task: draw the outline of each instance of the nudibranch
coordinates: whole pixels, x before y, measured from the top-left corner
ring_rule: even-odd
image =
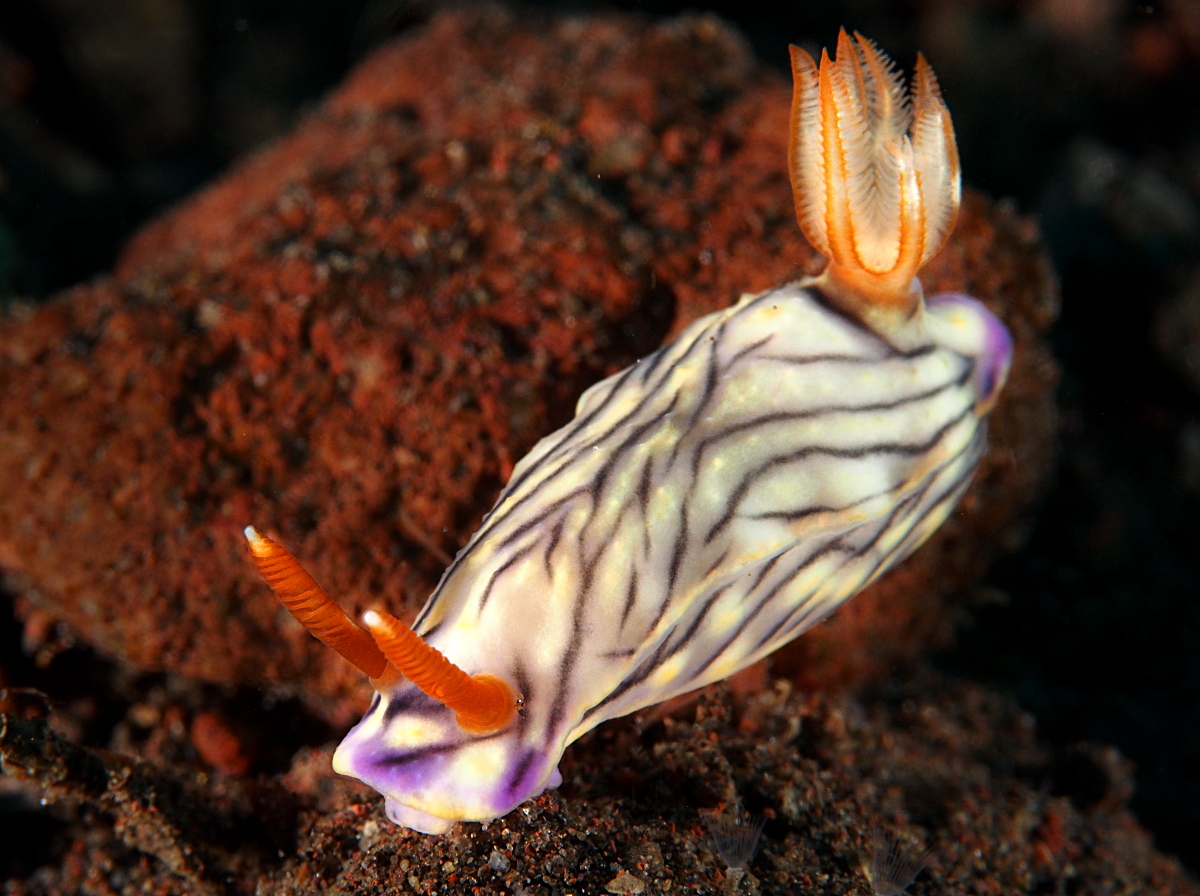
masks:
[[[985,448],[986,418],[1007,375],[1013,344],[1003,325],[976,300],[955,293],[925,299],[916,273],[946,239],[960,203],[960,172],[951,120],[930,67],[918,56],[911,97],[891,61],[867,39],[840,33],[835,60],[791,48],[794,79],[789,165],[799,224],[808,241],[830,260],[822,275],[751,296],[694,322],[675,341],[583,393],[572,422],[542,439],[515,468],[497,503],[443,576],[411,628],[377,610],[356,626],[280,546],[248,527],[251,552],[268,582],[298,618],[369,677],[377,692],[373,705],[335,752],[334,768],[381,791],[391,820],[424,833],[442,833],[458,820],[492,820],[562,781],[556,766],[566,746],[599,723],[724,678],[797,636],[916,549],[952,511]]]

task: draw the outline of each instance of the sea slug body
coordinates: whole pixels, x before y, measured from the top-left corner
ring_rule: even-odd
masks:
[[[946,239],[959,205],[959,172],[952,125],[931,70],[919,57],[911,102],[890,60],[864,38],[841,33],[835,61],[793,48],[794,95],[789,163],[800,227],[830,262],[823,275],[755,295],[694,322],[674,342],[586,391],[570,424],[541,440],[517,466],[494,508],[445,573],[411,630],[383,613],[368,613],[359,629],[277,544],[248,528],[251,551],[271,586],[306,626],[370,676],[379,695],[335,753],[334,768],[383,792],[390,819],[421,832],[442,833],[458,820],[489,821],[561,781],[556,766],[565,746],[598,724],[730,675],[799,635],[916,549],[945,519],[968,484],[986,443],[986,419],[1007,374],[1013,345],[1003,325],[977,301],[958,294],[924,298],[916,273]]]

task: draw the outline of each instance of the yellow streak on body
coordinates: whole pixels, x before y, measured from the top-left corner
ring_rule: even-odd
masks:
[[[508,752],[502,739],[495,740],[479,740],[472,743],[470,749],[457,751],[451,763],[452,774],[454,778],[462,782],[476,781],[490,784],[502,779],[505,771]]]
[[[722,606],[714,616],[713,626],[716,633],[725,633],[736,627],[743,618],[742,607],[735,602],[727,602],[731,605]]]
[[[379,736],[386,745],[397,750],[410,749],[415,745],[441,742],[447,732],[446,726],[434,722],[409,715],[402,715],[384,728],[381,720],[377,725],[381,730],[379,734],[373,731],[364,732],[364,736]],[[383,712],[376,712],[369,717],[372,721],[383,718]]]
[[[689,651],[684,650],[662,664],[656,672],[652,674],[648,680],[649,686],[665,692],[684,672],[689,658]]]

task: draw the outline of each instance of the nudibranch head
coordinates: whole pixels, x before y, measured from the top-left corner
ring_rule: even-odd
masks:
[[[974,298],[950,293],[924,301],[916,272],[947,236],[959,202],[959,172],[949,117],[927,65],[918,59],[914,97],[906,98],[890,62],[868,41],[841,34],[836,63],[823,54],[819,70],[804,52],[793,49],[796,85],[790,162],[801,227],[831,262],[824,275],[764,292],[696,320],[670,344],[585,391],[570,423],[542,439],[517,465],[495,506],[445,573],[411,629],[381,611],[364,614],[365,630],[349,619],[283,549],[249,527],[246,532],[258,568],[296,618],[370,677],[378,696],[334,754],[334,768],[383,792],[390,819],[421,832],[442,833],[458,820],[492,820],[561,781],[556,765],[567,745],[598,724],[726,677],[796,637],[909,555],[946,519],[966,489],[986,444],[986,418],[1008,373],[1013,343],[1000,321]]]
[[[790,47],[794,80],[789,151],[789,167],[798,221],[807,241],[830,260],[822,279],[828,295],[860,314],[906,318],[919,309],[921,292],[914,279],[920,267],[937,252],[953,226],[960,203],[961,179],[953,126],[932,70],[919,53],[911,98],[892,61],[869,40],[856,34],[852,40],[842,29],[833,61],[824,50],[818,67],[804,49]]]
[[[391,821],[424,833],[441,834],[459,820],[488,820],[504,815],[525,801],[562,782],[557,770],[559,754],[530,744],[523,718],[509,702],[511,720],[474,730],[463,724],[463,716],[407,680],[379,692],[367,714],[347,735],[333,755],[333,770],[363,781],[386,797],[385,809]],[[491,679],[511,702],[512,689],[499,677]],[[490,660],[487,649],[473,651],[481,667]]]
[[[555,756],[537,756],[535,751],[520,746],[521,725],[517,724],[522,699],[502,677],[485,673],[469,675],[401,622],[385,612],[371,610],[363,615],[365,629],[359,628],[282,546],[248,525],[244,532],[257,568],[285,607],[314,635],[366,674],[378,693],[369,712],[340,745],[334,756],[334,770],[367,782],[384,794],[405,793],[405,802],[388,799],[387,812],[395,822],[428,833],[441,833],[456,819],[498,817],[548,786],[557,786]],[[402,714],[402,724],[393,723]]]

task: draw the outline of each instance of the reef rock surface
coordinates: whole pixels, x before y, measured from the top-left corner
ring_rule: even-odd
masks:
[[[247,559],[240,532],[250,522],[283,541],[351,612],[380,601],[402,616],[416,611],[498,493],[514,463],[538,438],[565,422],[584,387],[652,350],[695,317],[820,267],[795,224],[785,161],[790,87],[780,75],[756,63],[740,38],[712,18],[686,18],[660,24],[616,17],[543,21],[489,9],[446,14],[374,53],[288,136],[254,156],[133,238],[112,274],[7,321],[0,331],[0,567],[26,618],[28,645],[60,619],[83,641],[129,668],[166,671],[223,685],[288,683],[329,717],[344,721],[364,693],[360,681],[280,610]],[[1031,227],[1010,211],[969,193],[954,236],[924,274],[927,290],[956,289],[979,296],[1005,318],[1018,340],[1014,373],[994,417],[992,448],[959,512],[924,550],[780,661],[807,685],[854,679],[942,639],[948,628],[947,598],[975,578],[1017,524],[1046,474],[1053,454],[1055,369],[1042,338],[1057,310],[1054,282]]]
[[[1124,805],[1132,791],[1127,764],[1110,748],[1084,744],[1055,752],[1038,741],[1033,720],[1012,703],[978,687],[919,672],[859,696],[798,696],[783,679],[755,697],[736,699],[726,685],[711,686],[686,713],[665,716],[653,709],[604,725],[567,750],[562,787],[487,825],[461,824],[442,837],[428,837],[387,823],[379,795],[329,772],[329,750],[301,751],[289,773],[274,780],[238,781],[176,770],[67,745],[40,721],[0,714],[0,765],[38,785],[70,818],[65,859],[3,889],[13,896],[101,893],[280,894],[354,893],[363,896],[402,894],[724,894],[819,896],[899,892],[873,885],[867,873],[881,841],[912,862],[925,853],[924,867],[909,894],[1091,893],[1196,896],[1200,890],[1174,860],[1159,855]],[[745,810],[765,817],[765,829],[740,885],[734,885],[706,825],[714,813],[728,819],[739,800]],[[91,824],[95,812],[113,823]]]

